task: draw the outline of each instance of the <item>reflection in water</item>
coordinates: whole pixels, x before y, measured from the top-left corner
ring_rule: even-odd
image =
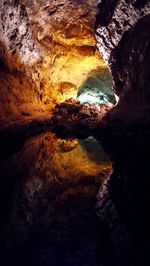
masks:
[[[108,160],[108,156],[104,152],[101,145],[100,144],[93,136],[89,136],[89,137],[83,140],[79,140],[80,145],[86,150],[88,155],[90,159],[93,159],[96,163],[97,161],[98,165],[103,165],[103,167],[106,163],[107,165]]]
[[[42,266],[69,265],[101,265],[95,255],[97,242],[96,221],[94,210],[96,194],[101,183],[111,172],[111,164],[110,162],[96,141],[91,137],[83,141],[75,139],[69,140],[65,140],[57,139],[55,135],[51,133],[45,133],[43,135],[29,139],[21,149],[1,163],[1,202],[3,219],[1,220],[2,228],[0,244],[2,255],[3,265],[11,265],[22,266],[38,265]],[[11,189],[8,189],[12,183]]]

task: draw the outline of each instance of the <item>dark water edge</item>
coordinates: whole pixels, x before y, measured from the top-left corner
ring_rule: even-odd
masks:
[[[92,137],[77,139],[70,137],[66,139],[57,137],[54,133],[47,132],[39,135],[22,138],[21,142],[15,138],[9,151],[9,141],[5,147],[6,141],[2,150],[0,165],[0,175],[1,179],[0,190],[0,207],[1,211],[0,228],[0,254],[2,266],[14,265],[19,266],[32,266],[63,265],[72,266],[76,265],[105,266],[149,266],[150,236],[150,229],[149,208],[150,196],[149,189],[150,185],[149,164],[150,144],[148,131],[141,130],[137,133],[127,131],[126,135],[117,134],[104,134],[101,140]],[[111,161],[101,147],[101,142]]]
[[[1,227],[0,234],[0,246],[1,266],[14,265],[18,266],[41,265],[39,266],[48,265],[102,265],[97,255],[97,244],[98,240],[97,229],[97,220],[95,211],[96,197],[99,187],[103,180],[107,177],[111,170],[111,163],[99,144],[91,137],[85,140],[70,139],[66,140],[59,139],[52,133],[49,132],[27,139],[23,144],[13,148],[9,154],[0,162],[0,174],[1,178],[0,195],[1,218],[0,223]]]

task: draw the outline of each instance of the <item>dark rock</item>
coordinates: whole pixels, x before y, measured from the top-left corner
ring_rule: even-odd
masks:
[[[64,132],[68,135],[69,134],[74,134],[74,135],[78,133],[80,134],[92,131],[94,129],[99,128],[102,119],[106,114],[113,106],[113,104],[109,103],[103,105],[93,104],[81,104],[78,100],[74,99],[70,99],[61,104],[56,106],[53,112],[51,120],[51,124],[53,127],[54,131],[56,130],[57,131]]]
[[[149,139],[150,121],[149,117],[150,111],[150,94],[149,90],[150,78],[150,12],[150,5],[149,1],[133,1],[121,0],[116,2],[111,9],[113,12],[109,20],[102,24],[103,19],[110,10],[107,6],[107,1],[102,1],[100,7],[99,13],[97,17],[96,32],[97,44],[106,61],[108,62],[114,82],[114,89],[120,98],[118,105],[107,114],[104,118],[106,123],[105,132],[102,138],[103,146],[110,156],[113,164],[113,172],[100,189],[98,196],[97,213],[100,218],[106,225],[113,243],[113,254],[108,254],[109,259],[104,258],[104,265],[111,265],[111,261],[115,261],[113,265],[122,266],[145,266],[150,264],[149,253],[150,249],[149,208],[150,197],[149,190],[150,183],[149,178],[149,160],[150,146]]]
[[[100,11],[101,16],[100,14],[99,18],[98,16],[96,22],[96,27],[100,24],[102,26],[107,26],[109,23],[111,19],[116,5],[118,0],[102,0],[98,6]],[[106,13],[107,11],[107,15],[106,17]]]
[[[106,1],[101,2],[99,13],[97,17],[96,32],[97,45],[100,51],[109,65],[113,78],[114,83],[113,88],[116,93],[120,98],[120,101],[117,107],[112,113],[112,117],[118,118],[123,121],[132,122],[138,119],[142,121],[147,116],[148,119],[148,109],[150,112],[150,95],[149,91],[150,75],[150,70],[149,66],[150,62],[150,33],[149,29],[150,25],[150,5],[148,1],[132,1],[123,0],[113,3],[113,13],[110,20],[106,26],[102,26],[101,21],[104,16],[107,16],[107,8]],[[101,12],[102,7],[105,13]]]

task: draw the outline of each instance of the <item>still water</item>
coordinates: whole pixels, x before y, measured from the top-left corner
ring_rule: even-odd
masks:
[[[112,168],[111,163],[99,144],[92,136],[84,140],[70,139],[59,139],[52,133],[48,132],[38,136],[28,139],[23,146],[15,150],[13,154],[1,161],[0,166],[1,186],[0,190],[1,222],[1,226],[0,245],[2,266],[12,265],[19,266],[48,266],[59,266],[57,265],[72,266],[93,266],[102,265],[97,257],[97,226],[95,210],[96,195],[102,182],[107,178]]]

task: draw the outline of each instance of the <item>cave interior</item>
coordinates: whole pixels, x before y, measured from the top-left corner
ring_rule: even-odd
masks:
[[[0,266],[7,266],[128,266],[145,266],[150,265],[150,213],[150,176],[149,172],[150,134],[150,0],[32,0],[1,0],[0,7],[0,208],[1,212],[0,227]]]

